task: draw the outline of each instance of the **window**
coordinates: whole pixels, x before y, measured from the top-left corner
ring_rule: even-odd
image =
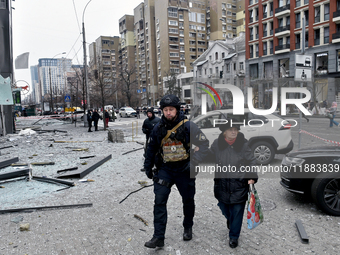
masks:
[[[296,20],[295,28],[301,28],[301,13],[297,13],[295,14],[296,18],[295,16]]]
[[[174,20],[169,20],[169,25],[173,26],[177,26],[178,24],[178,22]]]
[[[253,45],[249,45],[250,58],[251,58],[255,57],[253,55]]]
[[[295,45],[295,49],[300,49],[301,38],[301,34],[296,34],[295,37],[295,43],[296,41]]]
[[[330,11],[329,7],[330,7],[329,3],[327,4],[325,4],[324,7],[324,21],[328,21],[330,16],[329,15]]]
[[[270,35],[273,35],[273,21],[271,21],[270,23],[269,21],[270,29]]]
[[[225,56],[225,53],[223,51],[222,56],[222,60]]]
[[[320,29],[316,29],[315,31],[314,29],[314,44],[316,45],[320,45]]]
[[[309,24],[309,11],[307,10],[304,11],[305,22],[305,26],[308,26]]]
[[[329,27],[324,27],[324,44],[329,43]]]
[[[205,23],[205,14],[201,13],[197,13],[197,22],[201,23]]]
[[[215,52],[215,60],[218,60],[218,52]]]
[[[314,11],[315,9],[314,22],[315,23],[321,22],[320,21],[320,6],[316,6],[318,7],[315,7]]]
[[[263,18],[267,18],[267,4],[266,4],[264,5],[263,6]]]
[[[278,21],[279,28],[282,28],[283,26],[283,18],[279,18]]]
[[[270,54],[273,54],[273,40],[272,40],[268,43],[270,43]]]
[[[267,29],[268,25],[269,24],[265,23],[263,25],[263,37],[267,37],[268,36]]]
[[[196,13],[194,12],[189,12],[189,21],[196,22]]]
[[[169,33],[178,33],[178,29],[173,28],[169,28]]]
[[[273,2],[271,2],[270,5],[270,16],[273,16]]]
[[[230,64],[228,62],[226,65],[226,71],[229,72],[230,72]]]
[[[300,7],[301,5],[301,0],[296,0],[296,7]]]
[[[183,20],[184,18],[183,19],[183,14],[179,14],[179,20]]]
[[[177,8],[169,7],[168,10],[168,17],[173,17],[177,18]]]
[[[251,27],[250,29],[249,27],[250,41],[254,40],[253,39],[253,27]]]
[[[267,42],[263,42],[263,55],[266,56],[267,54]]]
[[[249,64],[250,73],[250,77],[251,79],[255,79],[258,78],[258,64],[251,64],[250,66]]]
[[[217,76],[219,73],[219,67],[215,67],[215,72]]]
[[[244,70],[244,63],[242,62],[239,63],[240,70]]]

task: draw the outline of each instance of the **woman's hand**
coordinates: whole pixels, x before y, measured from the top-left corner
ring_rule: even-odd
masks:
[[[250,179],[249,181],[248,179],[248,184],[254,184],[256,182],[254,180]]]

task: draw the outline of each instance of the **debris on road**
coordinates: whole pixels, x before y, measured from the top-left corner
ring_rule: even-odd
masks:
[[[142,222],[147,226],[148,226],[148,222],[138,215],[137,214],[133,214],[135,215],[133,216]]]
[[[19,158],[17,157],[14,158],[6,160],[0,162],[0,169],[3,168],[4,168],[11,165],[12,164],[19,161]]]
[[[35,163],[31,163],[31,165],[39,166],[50,165],[55,165],[55,162],[33,162]]]
[[[134,152],[145,148],[143,147],[136,149],[123,153],[122,155],[125,155],[129,153]]]
[[[25,224],[20,224],[20,228],[19,226],[20,231],[29,231],[30,225],[29,223],[23,223]]]
[[[45,182],[59,184],[63,184],[69,186],[75,186],[75,183],[73,182],[67,181],[51,178],[35,176],[33,176],[33,180],[35,180]]]
[[[15,212],[28,211],[39,210],[56,209],[68,209],[78,207],[80,208],[85,207],[92,207],[93,205],[92,203],[88,203],[86,204],[76,204],[66,205],[50,206],[34,207],[20,208],[10,209],[0,210],[0,214],[10,213]]]
[[[82,178],[104,163],[112,158],[112,157],[111,153],[110,155],[101,157],[96,161],[89,162],[89,164],[85,167],[83,167],[77,170],[67,172],[58,176],[57,178]]]

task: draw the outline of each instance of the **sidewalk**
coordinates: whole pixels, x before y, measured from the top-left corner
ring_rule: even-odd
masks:
[[[112,159],[96,169],[85,177],[95,181],[80,183],[75,178],[76,186],[59,192],[53,191],[62,187],[52,184],[38,184],[49,186],[47,190],[21,181],[4,184],[5,189],[0,189],[0,209],[24,207],[93,203],[92,207],[35,211],[28,213],[20,213],[0,214],[0,254],[138,254],[281,254],[323,253],[338,254],[340,249],[340,218],[325,215],[312,203],[285,191],[279,183],[279,177],[274,178],[261,176],[257,187],[264,209],[265,222],[254,230],[248,230],[245,217],[239,245],[236,249],[229,248],[228,243],[226,221],[217,207],[217,202],[213,195],[213,180],[198,178],[196,188],[196,214],[194,219],[193,240],[185,243],[182,239],[183,228],[182,224],[183,218],[181,197],[174,186],[168,202],[168,222],[164,249],[153,250],[145,248],[143,244],[153,236],[153,204],[154,196],[152,187],[146,188],[132,195],[119,205],[121,200],[131,192],[140,188],[139,180],[151,182],[140,169],[143,164],[143,149],[122,156],[123,152],[143,147],[132,140],[128,130],[124,130],[126,143],[114,144],[107,141],[107,132],[103,131],[88,133],[86,128],[64,125],[58,129],[68,130],[67,134],[62,133],[38,135],[0,144],[4,146],[15,143],[19,145],[2,151],[2,153],[11,153],[0,158],[19,156],[21,161],[27,162],[53,160],[57,164],[52,166],[33,167],[34,174],[53,177],[58,169],[70,167],[87,160],[80,160],[78,156],[91,155],[99,156],[112,154]],[[310,244],[302,244],[294,223],[301,218],[310,240]],[[96,138],[102,142],[62,143],[53,143],[53,140],[76,140]],[[30,231],[19,231],[20,223],[30,223]],[[88,152],[72,151],[69,147],[89,148]],[[17,224],[10,220],[22,215],[24,220]],[[134,217],[135,213],[148,222],[148,226]],[[11,198],[4,198],[4,191],[16,194]],[[35,191],[35,196],[25,199],[26,195]],[[136,141],[144,142],[144,136],[140,135]],[[39,155],[30,159],[33,154]],[[16,185],[20,182],[20,190]]]

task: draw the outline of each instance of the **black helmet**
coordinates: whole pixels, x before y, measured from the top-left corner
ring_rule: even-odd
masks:
[[[174,95],[167,95],[163,97],[160,102],[160,107],[163,111],[164,107],[171,106],[175,107],[177,110],[178,112],[180,109],[180,101],[178,97]]]

